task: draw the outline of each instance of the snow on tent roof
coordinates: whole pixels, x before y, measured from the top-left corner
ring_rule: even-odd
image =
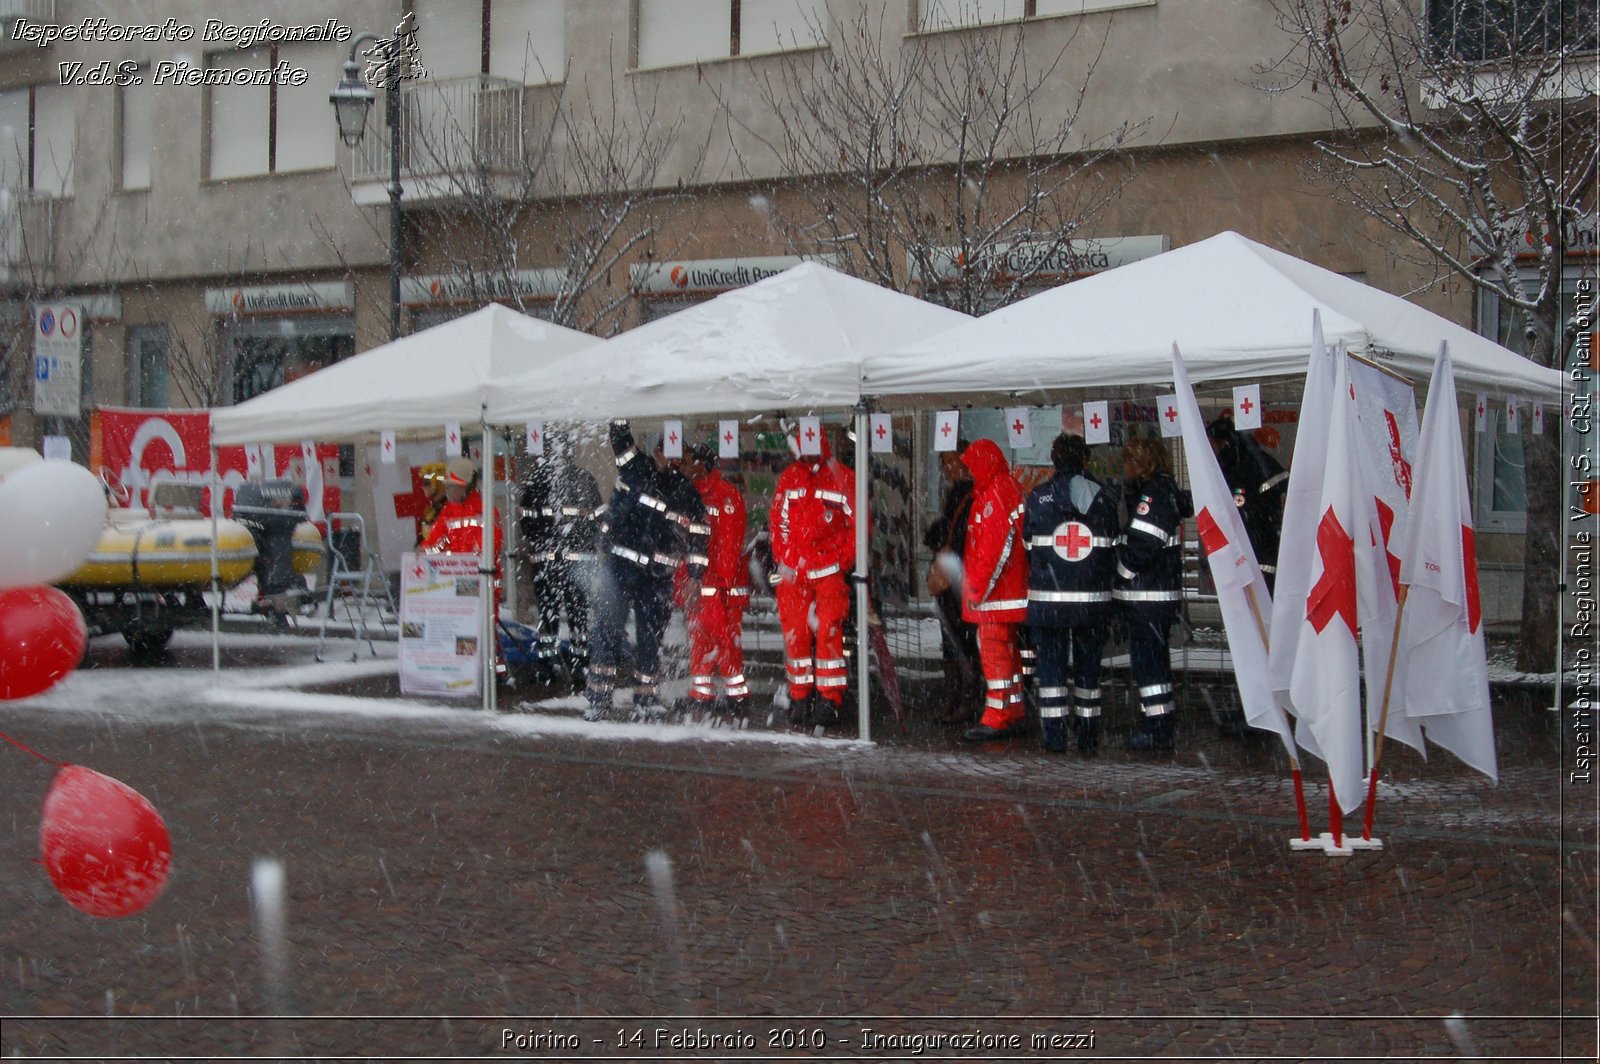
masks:
[[[1320,310],[1325,336],[1416,380],[1427,380],[1441,341],[1448,340],[1459,383],[1464,389],[1551,399],[1560,394],[1562,374],[1538,366],[1499,345],[1410,302],[1228,231],[1214,237],[1047,291],[941,333],[907,341],[867,358],[863,387],[869,395],[934,397],[980,392],[1034,392],[1128,384],[1167,385],[1171,380],[1171,350],[1176,342],[1195,381],[1304,374],[1309,356],[1313,310]]]

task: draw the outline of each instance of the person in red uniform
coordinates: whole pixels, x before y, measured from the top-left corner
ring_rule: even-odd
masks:
[[[697,589],[692,581],[687,589],[686,622],[690,645],[690,702],[702,708],[715,706],[719,715],[730,715],[740,722],[747,720],[751,693],[743,672],[742,619],[749,599],[748,570],[743,554],[747,523],[746,507],[740,491],[721,476],[716,466],[717,453],[714,447],[699,445],[689,449],[682,466],[703,501],[710,530],[706,567]],[[716,702],[716,682],[719,675],[723,686],[723,701]]]
[[[418,549],[426,553],[481,554],[483,543],[483,507],[478,485],[477,467],[472,460],[458,456],[447,462],[444,487],[446,501]],[[497,508],[492,516],[495,532],[495,608],[497,617],[501,598],[499,557],[503,538]]]
[[[977,626],[979,655],[986,688],[984,711],[978,724],[964,732],[963,739],[974,742],[1002,738],[1021,732],[1026,726],[1019,641],[1020,627],[1028,615],[1028,563],[1023,531],[1025,501],[998,445],[989,440],[977,440],[961,456],[975,483],[969,513],[963,576],[963,619]]]
[[[779,618],[785,644],[790,724],[827,726],[838,722],[848,681],[843,642],[843,623],[851,605],[846,575],[855,565],[855,473],[834,458],[825,433],[820,440],[820,455],[801,455],[781,473],[775,487],[768,521],[775,567],[773,578]],[[791,441],[798,453],[799,441]]]

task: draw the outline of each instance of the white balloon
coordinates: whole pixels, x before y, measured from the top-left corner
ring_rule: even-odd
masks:
[[[8,447],[0,447],[0,481],[12,472],[38,462],[42,460],[38,452],[30,448]]]
[[[76,571],[96,545],[105,525],[107,504],[102,483],[84,467],[66,461],[42,461],[9,471],[0,483],[0,589],[51,583]]]

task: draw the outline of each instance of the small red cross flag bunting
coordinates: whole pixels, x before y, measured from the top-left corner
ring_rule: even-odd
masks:
[[[1480,433],[1486,432],[1488,427],[1488,413],[1489,407],[1487,395],[1479,393],[1476,398],[1474,409],[1474,422],[1475,432]]]
[[[1160,430],[1160,434],[1163,438],[1182,437],[1182,428],[1178,406],[1178,400],[1176,394],[1158,396],[1156,401],[1157,419]]]
[[[1260,389],[1259,384],[1234,387],[1234,407],[1233,416],[1235,429],[1243,431],[1260,428],[1262,424]]]
[[[959,434],[959,412],[954,410],[936,412],[934,428],[934,452],[956,451]]]
[[[261,445],[250,445],[245,448],[247,478],[253,480],[262,479],[263,456]]]
[[[1505,414],[1505,433],[1510,434],[1520,434],[1520,405],[1516,397],[1508,396],[1506,401]]]
[[[806,416],[798,418],[798,430],[800,454],[804,456],[821,454],[822,435],[821,418],[814,416]]]
[[[1109,418],[1109,401],[1086,402],[1083,407],[1084,431],[1085,443],[1092,445],[1110,443]]]
[[[1535,399],[1532,405],[1533,431],[1535,435],[1544,435],[1544,407],[1542,401]]]
[[[545,454],[545,433],[543,421],[536,420],[526,423],[526,450],[529,455],[541,456]]]
[[[663,456],[670,459],[681,459],[683,455],[683,429],[681,420],[669,420],[663,422],[662,439]]]
[[[1008,445],[1014,449],[1027,449],[1033,446],[1029,411],[1025,408],[1006,408],[1004,413],[1008,436]]]
[[[869,419],[869,448],[872,453],[893,453],[893,436],[892,415],[885,413],[872,413]]]
[[[445,454],[446,458],[461,456],[461,430],[459,422],[447,422],[444,427],[445,447]]]
[[[719,421],[718,440],[718,456],[722,459],[737,459],[739,455],[740,438],[739,433],[739,422],[735,419],[728,419]]]
[[[394,430],[385,430],[381,433],[380,444],[380,463],[386,465],[393,465],[397,463],[396,448],[396,434]]]

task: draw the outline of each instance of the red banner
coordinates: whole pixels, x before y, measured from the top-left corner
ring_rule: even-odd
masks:
[[[210,444],[209,415],[206,411],[132,409],[104,407],[99,409],[101,472],[119,491],[124,505],[134,508],[148,507],[150,487],[162,482],[199,484],[207,488],[202,497],[202,512],[209,514]],[[321,496],[308,502],[312,518],[320,522],[324,513],[339,510],[338,447],[333,444],[317,444],[316,453],[320,466]],[[224,491],[223,514],[231,514],[233,492],[246,481],[252,447],[226,446],[218,449],[217,460]],[[307,484],[306,471],[300,446],[260,446],[262,472]]]

